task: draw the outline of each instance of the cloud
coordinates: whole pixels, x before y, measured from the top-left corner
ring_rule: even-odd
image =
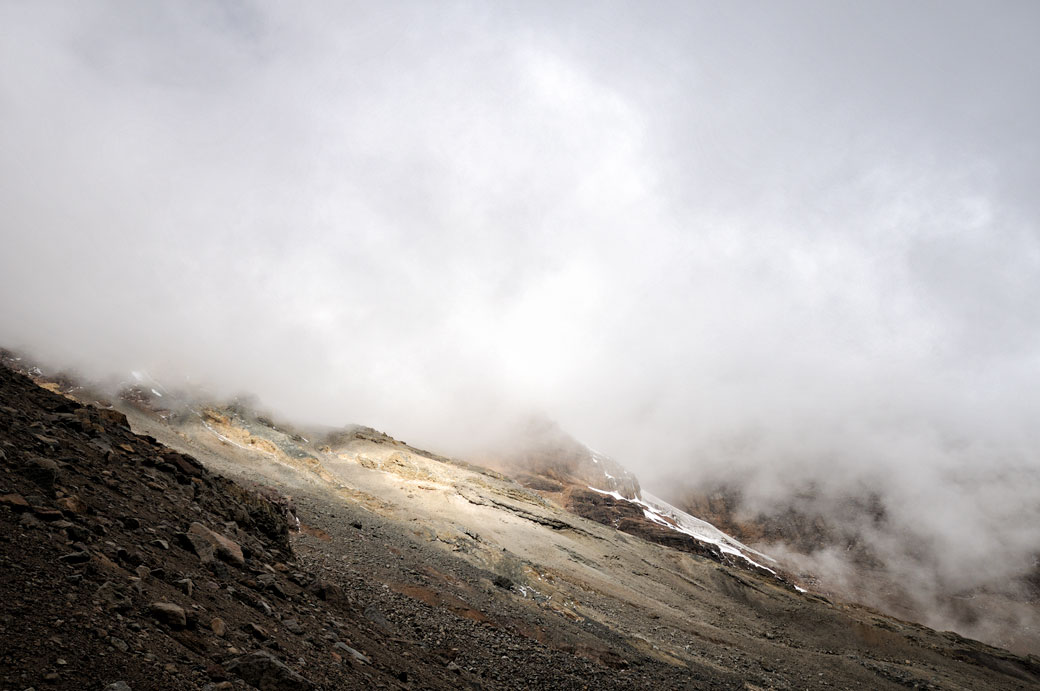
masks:
[[[250,391],[291,418],[332,424],[359,421],[438,448],[465,450],[468,439],[528,411],[542,411],[594,446],[635,468],[649,488],[678,472],[692,481],[726,473],[744,478],[763,500],[809,481],[843,490],[862,481],[884,489],[900,520],[961,558],[952,538],[969,534],[973,554],[1021,554],[1039,537],[1029,528],[1006,529],[1034,511],[1037,440],[1040,259],[1036,189],[1039,115],[1035,4],[754,4],[418,4],[288,6],[261,3],[5,4],[0,9],[0,212],[0,339],[97,376],[140,368],[172,381],[200,381],[220,392]]]

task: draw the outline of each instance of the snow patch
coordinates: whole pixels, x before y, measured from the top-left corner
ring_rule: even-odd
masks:
[[[644,499],[630,499],[615,491],[610,492],[589,486],[592,491],[612,497],[618,500],[635,504],[641,507],[646,518],[657,524],[687,535],[701,542],[717,546],[722,552],[742,559],[754,566],[776,575],[775,571],[750,558],[745,552],[755,555],[766,561],[776,563],[774,559],[737,541],[709,523],[684,512],[656,497],[648,493],[643,493]]]

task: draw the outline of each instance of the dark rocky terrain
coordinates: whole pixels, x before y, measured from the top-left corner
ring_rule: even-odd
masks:
[[[542,495],[495,473],[431,455],[369,430],[318,443],[233,411],[214,411],[212,417],[186,416],[175,424],[134,402],[121,401],[123,411],[77,403],[0,366],[0,626],[0,689],[401,688],[734,688],[860,688],[1022,689],[1040,683],[1040,661],[803,592],[774,577],[728,563],[710,550],[679,550],[645,541],[637,529],[624,533],[611,524],[614,518],[639,518],[624,502],[584,499],[611,514],[589,520],[567,510],[551,486]]]

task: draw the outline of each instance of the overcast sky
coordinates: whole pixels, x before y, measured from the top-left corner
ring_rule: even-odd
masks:
[[[290,418],[333,424],[358,422],[449,451],[516,414],[542,413],[651,481],[675,471],[697,476],[719,466],[751,473],[768,489],[783,481],[845,482],[880,477],[911,499],[942,477],[1000,477],[1001,504],[1018,519],[1037,512],[1037,463],[1040,373],[1040,4],[1033,2],[246,3],[2,2],[0,16],[0,342],[97,375],[144,369],[174,386],[190,379],[222,392],[250,391]],[[945,506],[952,495],[933,491],[929,506]],[[959,506],[993,499],[958,495]]]

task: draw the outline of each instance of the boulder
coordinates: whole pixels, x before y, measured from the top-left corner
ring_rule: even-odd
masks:
[[[154,618],[174,628],[185,628],[187,624],[187,617],[184,609],[176,604],[165,602],[154,602],[149,605],[149,611]]]
[[[87,513],[87,506],[77,495],[71,495],[57,500],[57,504],[64,510],[76,514],[83,514]]]
[[[27,464],[22,470],[22,474],[28,479],[37,485],[48,490],[53,489],[56,480],[59,474],[59,466],[55,461],[40,457],[30,458]]]
[[[203,563],[209,563],[219,559],[241,568],[245,565],[245,559],[241,548],[237,543],[197,522],[193,522],[185,536],[192,549],[199,557]]]

